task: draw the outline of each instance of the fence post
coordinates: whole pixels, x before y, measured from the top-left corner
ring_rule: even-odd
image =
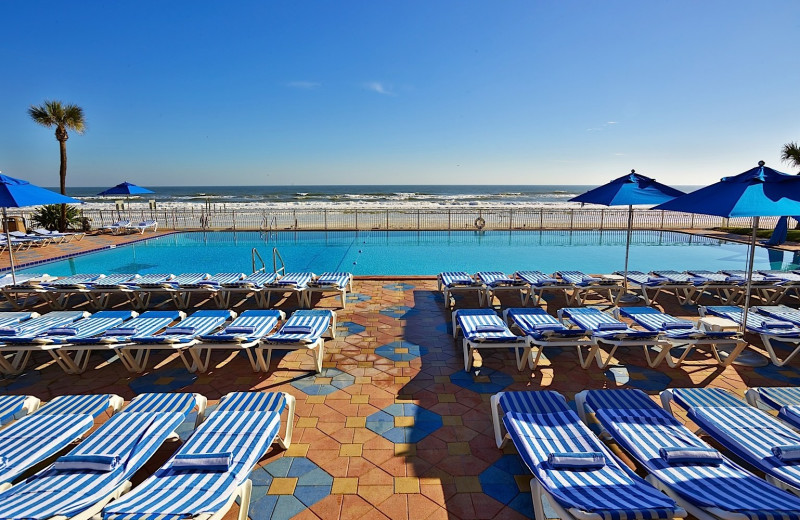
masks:
[[[513,209],[510,209],[509,212],[509,230],[512,230],[513,228]]]
[[[452,229],[451,226],[451,209],[448,209],[448,231]]]
[[[600,230],[603,230],[604,228],[604,217],[605,211],[606,210],[602,209],[599,211],[601,212],[600,217],[600,227],[599,225]]]
[[[358,223],[358,209],[356,209],[355,212],[355,229],[357,232],[359,228]]]
[[[237,228],[236,223],[236,214],[235,210],[233,211],[232,212],[233,228],[234,232]]]
[[[693,212],[691,215],[690,225],[690,229],[694,229],[695,215]]]
[[[539,229],[542,230],[543,228],[543,211],[541,207],[539,210]]]
[[[417,208],[416,215],[417,224],[416,229],[419,230],[420,230],[420,210],[418,209]]]
[[[386,229],[387,230],[389,230],[389,211],[388,209],[386,210],[385,211]]]
[[[327,209],[324,209],[324,228],[327,232],[328,227],[327,220]]]
[[[573,230],[574,217],[574,209],[570,209],[570,224],[569,229],[572,230]]]
[[[665,211],[661,210],[661,220],[660,229],[664,230],[664,228]]]

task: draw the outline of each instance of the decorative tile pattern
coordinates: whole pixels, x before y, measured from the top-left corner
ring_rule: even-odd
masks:
[[[198,378],[197,374],[191,373],[184,368],[170,368],[158,370],[136,378],[129,383],[130,388],[137,394],[145,393],[166,392],[174,392],[189,386]]]
[[[506,505],[529,518],[534,518],[529,482],[532,477],[530,472],[518,455],[505,455],[480,474],[479,479],[482,490],[485,494]],[[548,516],[548,518],[557,518],[557,516]],[[523,483],[526,485],[523,490]]]
[[[393,361],[409,361],[418,358],[427,353],[427,348],[405,341],[396,341],[382,346],[375,349],[375,353]]]
[[[659,392],[669,387],[672,379],[663,372],[646,367],[642,367],[630,365],[628,366],[609,366],[605,373],[606,377],[620,386],[626,386],[639,389],[650,392]]]
[[[401,282],[392,283],[383,285],[383,289],[394,291],[408,291],[413,289],[417,286],[410,284]]]
[[[406,319],[415,312],[413,308],[405,305],[396,305],[383,308],[379,311],[382,315],[399,319]]]
[[[254,470],[250,476],[253,483],[253,490],[249,515],[252,520],[261,519],[283,520],[291,518],[305,509],[309,508],[331,494],[333,477],[308,458],[286,456]]]
[[[346,297],[346,303],[352,304],[369,301],[373,298],[369,295],[361,293],[348,293]]]
[[[478,369],[474,369],[469,372],[460,371],[453,373],[450,377],[450,381],[454,384],[481,394],[493,394],[503,390],[513,383],[513,378],[507,374],[487,367],[483,367]]]
[[[355,382],[355,377],[340,370],[333,368],[328,368],[317,374],[313,374],[291,382],[292,386],[308,395],[320,396],[327,395],[351,385]]]
[[[442,419],[440,415],[414,404],[393,404],[367,417],[366,422],[366,428],[380,435],[394,443],[416,443],[442,427]]]
[[[346,337],[355,334],[359,334],[365,331],[367,329],[362,325],[351,321],[337,322],[336,333],[337,336]]]

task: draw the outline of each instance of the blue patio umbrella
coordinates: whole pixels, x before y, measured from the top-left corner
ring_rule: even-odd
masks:
[[[743,316],[742,327],[746,321],[750,303],[750,293],[756,241],[756,232],[759,222],[759,217],[768,216],[800,215],[800,176],[786,174],[765,166],[764,161],[759,161],[758,166],[738,175],[723,178],[718,182],[653,208],[658,209],[713,215],[724,217],[751,217],[753,230],[749,247],[746,293]]]
[[[45,189],[32,184],[27,181],[0,174],[0,203],[5,230],[7,243],[9,247],[9,254],[12,282],[16,283],[14,262],[10,236],[7,221],[7,207],[21,207],[48,204],[81,203],[81,201]]]
[[[627,240],[626,241],[624,290],[626,294],[621,297],[621,301],[635,301],[636,297],[627,297],[627,279],[633,215],[632,205],[653,205],[662,203],[684,195],[684,192],[657,182],[653,179],[637,173],[632,169],[630,174],[620,177],[571,199],[570,202],[576,202],[598,204],[609,206],[628,206]]]
[[[150,194],[154,193],[153,191],[125,181],[98,194],[99,196],[114,195],[125,195],[128,206],[129,206],[129,198],[131,195]]]

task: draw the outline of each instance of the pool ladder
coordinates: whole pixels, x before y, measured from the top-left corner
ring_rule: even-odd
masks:
[[[256,247],[251,249],[251,264],[253,273],[260,272],[266,272],[266,264]],[[282,275],[286,273],[285,263],[277,248],[272,249],[273,273]],[[256,270],[257,260],[260,262],[261,267]],[[280,267],[277,265],[280,264]]]

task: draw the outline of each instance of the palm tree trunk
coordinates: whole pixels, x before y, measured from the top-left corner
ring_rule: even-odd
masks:
[[[67,162],[66,139],[59,139],[60,149],[60,191],[62,195],[66,195],[66,182]],[[62,203],[61,206],[61,213],[59,225],[59,231],[62,232],[66,231],[66,204]]]

